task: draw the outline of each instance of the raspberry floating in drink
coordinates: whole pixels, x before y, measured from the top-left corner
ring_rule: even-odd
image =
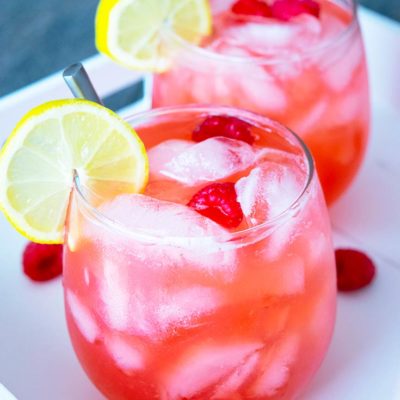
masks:
[[[237,199],[234,183],[230,182],[223,183],[214,183],[202,189],[194,195],[188,204],[188,206],[194,209],[199,213],[209,218],[227,228],[234,228],[240,225],[243,219],[243,213],[240,205]]]
[[[194,129],[192,136],[192,140],[199,142],[214,137],[220,136],[243,141],[249,144],[253,144],[255,139],[251,132],[251,125],[245,121],[235,117],[222,115],[217,116],[209,116],[200,124]]]
[[[303,14],[308,14],[318,18],[320,13],[320,4],[313,0],[277,0],[272,3],[271,8],[271,13],[272,17],[284,21],[288,21],[297,16]]]
[[[237,14],[244,15],[262,17],[271,17],[271,9],[265,1],[261,0],[238,0],[233,4],[231,8],[232,12]]]

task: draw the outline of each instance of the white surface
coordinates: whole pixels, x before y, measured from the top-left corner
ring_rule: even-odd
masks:
[[[16,400],[16,398],[4,387],[5,386],[0,383],[0,399],[3,400]]]
[[[400,81],[398,73],[400,62],[400,26],[363,9],[361,15],[367,47],[372,84],[373,104],[373,126],[370,146],[366,161],[358,178],[350,190],[331,210],[336,244],[356,247],[366,250],[378,265],[378,276],[372,287],[355,294],[339,296],[337,324],[333,341],[325,362],[301,400],[400,400],[400,162]],[[0,216],[0,380],[21,400],[98,400],[102,398],[87,379],[76,360],[69,341],[64,320],[61,280],[39,285],[31,283],[21,274],[20,260],[24,242]],[[0,133],[8,132],[22,114],[34,104],[47,99],[68,95],[59,76],[54,76],[0,100]],[[99,56],[86,63],[103,96],[137,79],[137,75],[119,70],[116,81],[101,84],[115,67]]]

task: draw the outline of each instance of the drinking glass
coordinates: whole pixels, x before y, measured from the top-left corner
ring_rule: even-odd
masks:
[[[66,318],[74,350],[89,378],[108,399],[244,399],[292,399],[302,390],[321,364],[331,338],[335,318],[336,296],[335,266],[327,208],[310,153],[300,138],[283,126],[263,116],[229,107],[180,106],[144,112],[127,119],[143,140],[150,158],[150,181],[144,194],[127,194],[108,199],[89,192],[85,187],[84,178],[76,176],[69,209],[64,252],[64,286]],[[195,184],[176,182],[177,177],[160,180],[156,164],[177,150],[186,155],[176,160],[188,160],[196,152],[204,153],[205,145],[210,150],[207,173],[217,164],[219,173],[245,154],[252,155],[251,167],[244,165],[219,181],[234,180],[245,218],[236,229],[228,229],[186,206],[188,200],[204,183],[198,184],[199,169],[192,175],[188,164],[182,169],[173,163],[175,170],[195,179]],[[256,141],[251,145],[241,141],[218,137],[184,147],[195,129],[210,116],[239,119],[248,125]]]
[[[290,21],[279,21],[268,18],[255,18],[239,16],[229,12],[233,0],[211,0],[213,16],[214,34],[199,46],[191,45],[167,30],[165,37],[171,48],[172,66],[167,72],[155,75],[153,86],[153,107],[190,103],[200,103],[228,105],[250,110],[278,121],[300,135],[312,152],[327,202],[331,204],[349,187],[361,165],[365,152],[369,134],[369,121],[370,113],[367,68],[362,38],[357,17],[356,2],[352,0],[320,0],[320,18],[303,14]]]

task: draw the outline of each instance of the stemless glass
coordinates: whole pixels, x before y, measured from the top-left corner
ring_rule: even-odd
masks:
[[[221,12],[226,12],[234,1],[211,0],[214,21],[218,26],[212,44],[208,42],[202,47],[192,46],[170,32],[166,34],[174,58],[171,70],[154,76],[153,95],[153,107],[190,103],[202,103],[228,105],[250,110],[278,121],[300,135],[312,152],[328,205],[339,197],[349,186],[359,169],[365,153],[369,131],[369,94],[366,62],[361,34],[357,17],[355,0],[321,0],[320,27],[314,17],[303,15],[294,23],[268,21],[264,31],[256,24],[264,24],[257,19],[242,25],[243,16],[235,28],[234,37],[228,40],[224,37],[232,26],[225,21],[235,17],[231,14],[219,23],[218,16]],[[274,48],[266,55],[256,51],[264,42],[281,43],[279,48]]]
[[[259,132],[256,141],[276,166],[278,161],[287,162],[287,170],[301,168],[305,176],[293,200],[281,212],[259,224],[235,231],[222,230],[216,223],[182,205],[172,203],[146,208],[148,197],[144,195],[123,195],[103,203],[97,196],[92,196],[76,176],[69,209],[64,254],[64,282],[66,316],[70,335],[76,354],[90,379],[108,399],[172,400],[193,399],[292,399],[299,393],[319,367],[326,352],[334,326],[336,302],[336,279],[328,213],[311,155],[301,140],[286,128],[264,117],[245,111],[226,107],[182,106],[151,111],[127,118],[149,149],[166,140],[188,138],[197,122],[209,115],[232,115],[252,125]],[[141,199],[131,210],[121,209],[121,200],[129,198]],[[202,226],[197,226],[198,220],[185,219],[188,211],[203,219]],[[271,192],[275,198],[287,199],[287,193]],[[213,224],[212,233],[202,234],[204,226]],[[181,230],[186,233],[180,236],[168,234]],[[281,175],[283,187],[289,175]],[[176,205],[180,211],[169,211]]]

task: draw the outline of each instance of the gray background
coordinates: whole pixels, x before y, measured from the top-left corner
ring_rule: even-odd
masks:
[[[93,26],[94,28],[94,17],[98,0],[2,0],[0,10],[0,96],[4,95],[89,56],[95,54]],[[360,3],[400,22],[400,7],[399,0],[360,0]]]

